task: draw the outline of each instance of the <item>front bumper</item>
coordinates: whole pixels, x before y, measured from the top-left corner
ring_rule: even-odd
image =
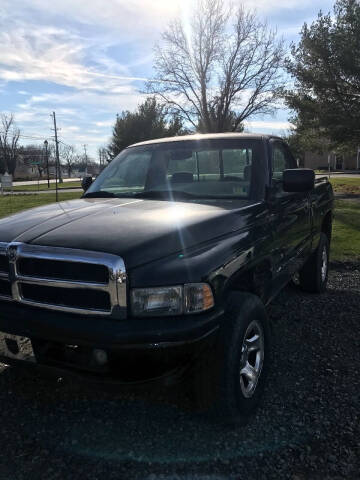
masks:
[[[10,302],[0,302],[0,332],[23,336],[31,338],[37,362],[34,366],[57,369],[64,373],[79,374],[99,380],[123,383],[142,383],[153,379],[166,378],[191,364],[207,348],[214,342],[223,313],[220,309],[198,315],[191,315],[175,317],[143,318],[128,318],[124,320],[117,320],[110,317],[84,316],[45,311],[39,308],[24,307]],[[98,365],[94,359],[94,349],[104,350],[109,358],[105,365]],[[0,357],[0,361],[11,364],[19,362]]]

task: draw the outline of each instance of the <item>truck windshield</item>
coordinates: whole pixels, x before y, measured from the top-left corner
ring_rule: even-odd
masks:
[[[234,140],[230,139],[213,142],[183,141],[154,144],[128,148],[121,152],[99,176],[87,191],[84,197],[124,197],[122,196],[149,198],[233,198],[249,199],[254,175],[253,170],[261,151],[261,142],[254,140]]]

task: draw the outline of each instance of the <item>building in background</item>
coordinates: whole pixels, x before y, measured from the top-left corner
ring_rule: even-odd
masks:
[[[321,154],[316,153],[312,152],[305,152],[304,158],[302,162],[304,168],[318,169],[322,169],[327,170],[329,167],[329,159],[330,161],[330,166],[331,170],[354,170],[359,169],[359,154],[350,155],[346,155],[336,154],[333,152],[325,152]]]
[[[30,180],[37,179],[38,177],[38,169],[36,165],[32,165],[30,159],[25,156],[21,155],[19,155],[17,159],[17,162],[14,176],[14,180]]]

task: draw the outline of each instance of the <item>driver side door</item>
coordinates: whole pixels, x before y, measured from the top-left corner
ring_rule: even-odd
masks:
[[[278,140],[271,141],[271,156],[272,168],[271,189],[272,193],[271,197],[271,215],[275,246],[274,264],[278,284],[286,284],[295,272],[301,268],[311,249],[311,220],[310,197],[309,192],[298,192],[294,193],[284,192],[282,184],[282,178],[284,170],[297,168],[296,162],[289,149],[286,144]]]

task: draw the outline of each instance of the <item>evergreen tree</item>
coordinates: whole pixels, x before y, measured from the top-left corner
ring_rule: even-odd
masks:
[[[298,133],[313,139],[319,136],[326,138],[335,145],[346,145],[354,147],[360,144],[360,4],[355,0],[337,0],[334,6],[334,15],[319,13],[317,20],[310,25],[304,24],[301,33],[301,39],[298,45],[292,45],[292,58],[287,60],[287,68],[295,79],[295,88],[291,91],[286,92],[286,103],[295,112],[295,116],[292,120]]]
[[[169,116],[164,106],[157,101],[154,97],[148,97],[138,108],[135,112],[125,111],[118,115],[113,129],[113,133],[111,141],[108,147],[108,151],[111,158],[113,158],[125,148],[130,145],[135,143],[152,139],[180,135],[188,132],[184,130],[182,122],[178,116]]]

